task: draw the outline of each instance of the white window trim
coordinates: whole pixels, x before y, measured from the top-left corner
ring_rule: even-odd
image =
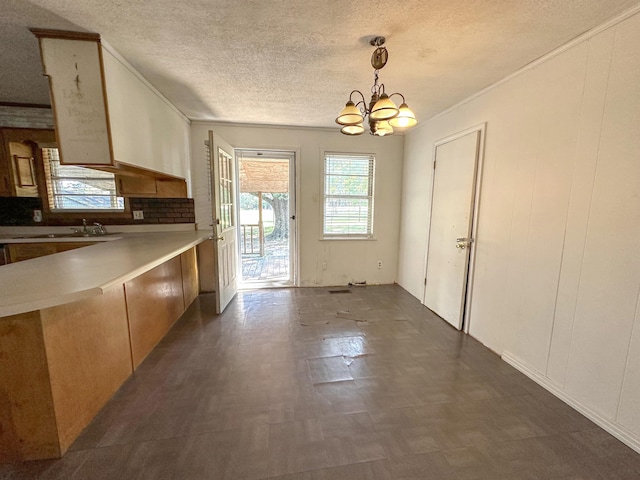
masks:
[[[324,150],[321,154],[322,167],[321,182],[321,236],[320,240],[325,241],[369,241],[376,240],[374,236],[375,193],[375,181],[376,155],[371,153]],[[365,234],[324,234],[325,223],[326,193],[325,194],[326,182],[326,165],[327,157],[332,155],[338,156],[367,158],[372,162],[369,189],[370,194],[366,196],[358,196],[358,198],[365,198],[369,200],[369,210],[368,214],[369,220],[369,233]],[[347,198],[354,198],[357,196],[344,196]]]
[[[64,179],[72,179],[75,177],[61,176],[55,176],[51,168],[52,159],[44,160],[47,194],[49,205],[49,211],[53,213],[122,213],[126,211],[126,205],[121,208],[114,207],[106,208],[63,208],[55,206],[54,196],[66,196],[64,195],[56,195],[54,186],[55,182]],[[79,179],[96,180],[105,180],[104,178],[87,176]],[[59,150],[54,146],[43,147],[43,158],[45,148]],[[122,198],[117,195],[117,189],[115,197],[111,196],[104,196],[111,198]],[[113,175],[114,189],[116,188],[116,179]],[[81,197],[84,195],[77,195]]]

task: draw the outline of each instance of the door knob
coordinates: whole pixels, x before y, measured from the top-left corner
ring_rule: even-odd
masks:
[[[467,249],[465,248],[470,247],[473,242],[473,238],[459,237],[456,240],[456,248],[463,249]]]
[[[219,236],[215,238],[216,241],[220,241],[224,240],[224,237],[223,236]]]

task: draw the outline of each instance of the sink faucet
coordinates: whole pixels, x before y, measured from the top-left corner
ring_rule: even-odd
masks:
[[[93,232],[93,234],[96,235],[105,235],[108,233],[107,232],[104,226],[101,224],[97,222],[94,222],[95,229],[94,227]]]

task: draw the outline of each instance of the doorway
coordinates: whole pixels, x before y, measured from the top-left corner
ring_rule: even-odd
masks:
[[[434,171],[424,297],[424,304],[455,328],[468,332],[468,321],[471,298],[471,280],[475,255],[479,190],[481,166],[481,156],[485,128],[484,124],[441,140],[434,145]]]
[[[236,149],[237,169],[239,173],[238,206],[239,223],[238,240],[241,276],[240,280],[241,288],[256,288],[290,286],[295,285],[296,258],[295,253],[296,230],[295,225],[295,153],[287,151]]]

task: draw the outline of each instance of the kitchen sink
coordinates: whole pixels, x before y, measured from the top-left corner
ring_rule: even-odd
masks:
[[[12,237],[12,239],[42,239],[73,238],[77,238],[81,239],[85,238],[89,239],[96,239],[109,236],[118,235],[118,233],[92,234],[85,234],[81,232],[77,233],[55,233],[32,235],[28,234],[22,235],[17,235]]]
[[[75,233],[53,233],[49,234],[46,234],[36,235],[30,238],[78,238],[89,237],[93,236],[89,234]]]

